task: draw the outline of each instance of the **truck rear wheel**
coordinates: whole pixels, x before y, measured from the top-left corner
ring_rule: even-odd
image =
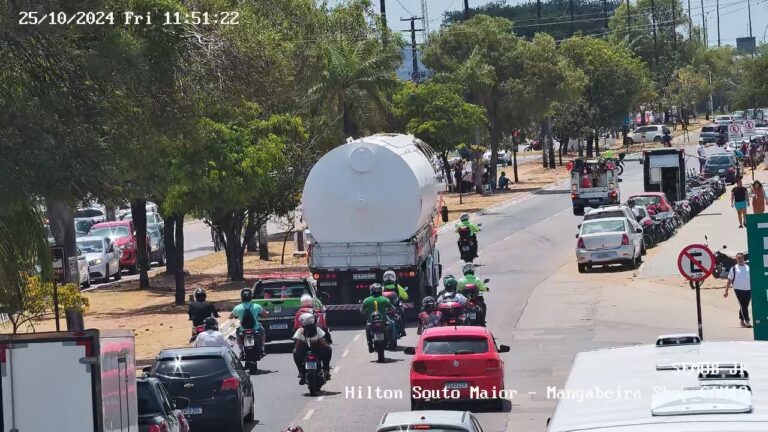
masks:
[[[583,216],[584,214],[584,208],[582,207],[573,206],[573,214],[579,216]]]

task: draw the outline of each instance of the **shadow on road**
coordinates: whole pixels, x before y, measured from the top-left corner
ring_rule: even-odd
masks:
[[[392,363],[402,362],[405,360],[403,359],[396,359],[385,357],[383,361],[382,362],[378,362],[376,359],[370,360],[370,363],[389,364]]]

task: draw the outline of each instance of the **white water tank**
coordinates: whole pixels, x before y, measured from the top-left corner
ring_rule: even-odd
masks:
[[[442,186],[436,171],[429,158],[417,145],[428,148],[424,143],[410,135],[388,134],[377,134],[350,142],[334,149],[322,157],[311,170],[304,187],[302,201],[302,213],[314,240],[320,243],[398,242],[408,240],[423,227],[432,220]]]

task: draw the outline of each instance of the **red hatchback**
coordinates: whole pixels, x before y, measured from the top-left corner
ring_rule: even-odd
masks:
[[[634,200],[636,205],[649,206],[657,206],[661,208],[661,212],[669,212],[673,211],[673,208],[665,193],[661,192],[643,192],[645,193],[636,194],[629,197],[628,200]]]
[[[120,249],[120,265],[121,269],[128,269],[131,274],[137,273],[137,239],[132,221],[114,221],[112,222],[104,222],[93,225],[90,229],[88,236],[100,236],[107,237],[113,240]],[[146,242],[148,250],[148,255],[150,252],[150,241],[148,236]]]
[[[501,410],[505,399],[511,399],[504,388],[504,363],[498,354],[510,351],[507,345],[496,346],[493,335],[487,328],[476,326],[458,326],[456,327],[436,327],[428,329],[422,334],[416,348],[406,348],[404,353],[414,355],[410,375],[411,397],[411,410],[417,410],[429,403],[463,400],[488,401],[495,410]]]

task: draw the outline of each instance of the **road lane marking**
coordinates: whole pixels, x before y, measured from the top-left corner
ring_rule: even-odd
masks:
[[[340,368],[340,366],[336,366],[335,368],[334,366],[333,373],[336,374],[337,374]]]
[[[342,358],[346,357],[349,353],[349,348],[345,349],[341,356],[341,358]]]
[[[359,333],[353,338],[353,342],[355,342],[359,340],[361,336],[361,334]]]
[[[317,399],[318,402],[321,402],[324,398],[326,396],[319,396]]]
[[[308,421],[312,416],[315,411],[314,409],[310,409],[303,418],[304,421]]]

